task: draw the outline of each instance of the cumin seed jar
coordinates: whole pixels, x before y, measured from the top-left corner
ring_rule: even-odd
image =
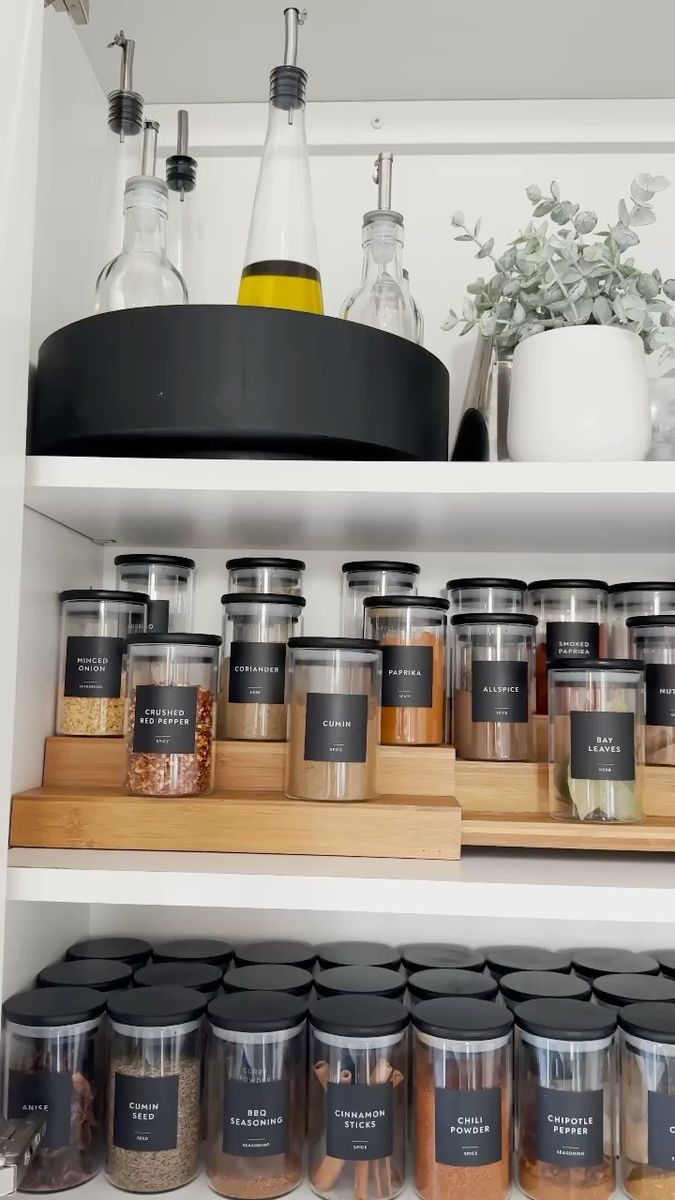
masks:
[[[226,567],[229,573],[229,589],[231,593],[250,592],[269,594],[284,594],[290,596],[298,596],[302,595],[303,579],[306,564],[302,560],[274,557],[243,557],[227,560]]]
[[[121,737],[124,730],[124,709],[127,639],[130,634],[144,631],[148,598],[146,594],[98,589],[64,591],[60,593],[61,623],[58,694],[56,718],[56,735]]]
[[[347,562],[342,567],[343,578],[341,604],[341,632],[344,637],[361,638],[364,632],[364,612],[363,603],[366,598],[373,596],[400,595],[416,595],[420,568],[417,564],[388,560],[364,560]]]
[[[193,559],[172,555],[149,553],[131,553],[117,556],[114,561],[117,569],[117,586],[123,590],[139,591],[147,593],[149,600],[146,628],[148,632],[162,633],[171,632],[190,632],[192,628],[192,617],[195,563]]]
[[[458,758],[494,761],[533,761],[535,757],[534,730],[534,642],[537,617],[526,613],[496,614],[457,614],[451,619],[454,633],[453,741]]]
[[[368,597],[363,601],[366,635],[379,642],[382,652],[382,675],[381,744],[386,745],[441,745],[444,738],[446,689],[445,673],[448,600],[440,598],[413,596]]]
[[[548,713],[548,666],[551,661],[566,658],[584,658],[597,659],[606,655],[607,591],[609,586],[604,581],[589,579],[550,579],[531,582],[527,593],[528,610],[539,619],[536,634],[536,713],[544,714]]]
[[[626,623],[629,618],[636,616],[657,616],[667,614],[675,614],[675,580],[652,582],[628,582],[609,585],[609,655],[618,658],[627,658],[630,654],[630,638]]]
[[[675,1187],[675,1026],[675,1004],[650,1002],[631,1004],[619,1011],[621,1112],[620,1164],[621,1186],[631,1200],[647,1200],[657,1196],[670,1197]]]
[[[286,683],[286,656],[289,637],[302,633],[302,618],[305,601],[302,596],[239,592],[226,594],[221,597],[223,609],[223,654],[221,678],[219,732],[221,737],[234,740],[285,741],[287,734]]]
[[[675,766],[675,614],[646,617],[631,617],[626,622],[629,636],[631,656],[645,663],[645,762],[650,765]]]

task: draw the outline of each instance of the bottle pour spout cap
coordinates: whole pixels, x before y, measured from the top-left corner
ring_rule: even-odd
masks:
[[[108,48],[119,47],[122,52],[120,67],[120,79],[119,88],[108,94],[108,124],[110,129],[119,136],[121,142],[128,136],[136,136],[142,130],[144,98],[133,90],[133,65],[135,46],[135,41],[126,37],[122,29],[114,37]]]

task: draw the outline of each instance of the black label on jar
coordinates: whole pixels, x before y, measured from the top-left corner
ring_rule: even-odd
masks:
[[[538,1160],[557,1165],[577,1165],[587,1168],[603,1165],[603,1090],[576,1092],[540,1087],[538,1091],[536,1121],[536,1156]]]
[[[10,1119],[37,1119],[46,1118],[46,1126],[42,1142],[43,1149],[55,1149],[69,1145],[71,1138],[71,1114],[72,1084],[71,1075],[67,1072],[48,1072],[44,1071],[26,1072],[10,1069],[8,1083],[8,1103],[7,1114]]]
[[[179,1075],[153,1078],[132,1076],[116,1072],[114,1091],[113,1144],[122,1149],[146,1152],[173,1150],[177,1148]]]
[[[367,742],[368,697],[363,695],[307,693],[304,761],[366,763]]]
[[[573,711],[570,715],[571,757],[570,769],[572,778],[594,780],[633,781],[635,776],[634,714],[629,712],[580,712]]]
[[[169,632],[169,612],[170,606],[168,600],[151,600],[147,609],[147,631],[157,633],[165,633]]]
[[[329,1156],[350,1161],[375,1160],[391,1156],[393,1147],[392,1085],[388,1083],[368,1085],[364,1084],[347,1086],[328,1082],[326,1093],[326,1152]]]
[[[195,749],[197,697],[198,687],[149,685],[141,685],[136,688],[132,752],[171,754],[193,754]]]
[[[451,1166],[484,1166],[500,1161],[502,1156],[501,1115],[501,1093],[499,1088],[453,1090],[440,1087],[435,1089],[435,1162]]]
[[[431,647],[383,646],[382,706],[388,707],[432,708],[432,698],[433,649]]]
[[[646,725],[663,726],[675,726],[675,665],[661,664],[647,664],[646,669]]]
[[[547,623],[546,632],[547,659],[550,661],[557,658],[599,658],[599,637],[600,627],[598,622],[552,621]]]
[[[474,659],[472,665],[472,722],[527,723],[529,714],[528,675],[528,663],[518,661],[485,661]]]
[[[125,644],[124,639],[115,637],[98,637],[72,636],[67,638],[66,653],[64,695],[68,697],[120,698],[121,693],[122,666]]]
[[[672,1173],[675,1167],[675,1095],[648,1091],[648,1165]]]
[[[284,704],[286,647],[283,643],[234,642],[231,647],[230,656],[228,699],[230,703],[263,704]]]
[[[224,1084],[224,1107],[222,1148],[224,1153],[247,1157],[267,1156],[287,1153],[289,1145],[289,1084],[287,1080],[264,1082],[251,1082],[239,1080],[226,1080]]]

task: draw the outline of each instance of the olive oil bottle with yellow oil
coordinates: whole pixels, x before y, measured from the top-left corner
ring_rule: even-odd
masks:
[[[321,314],[323,310],[321,279],[319,271],[305,124],[305,106],[306,72],[296,65],[298,28],[304,17],[296,8],[287,8],[284,13],[286,34],[284,64],[273,69],[270,78],[269,118],[254,201],[245,260],[238,296],[238,304],[289,309]]]

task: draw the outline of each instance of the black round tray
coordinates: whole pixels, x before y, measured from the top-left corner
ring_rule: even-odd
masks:
[[[445,366],[431,353],[400,337],[342,320],[283,310],[249,307],[192,305],[134,309],[89,317],[53,333],[41,346],[30,416],[28,450],[34,455],[75,455],[193,457],[248,457],[447,460],[449,379]]]

